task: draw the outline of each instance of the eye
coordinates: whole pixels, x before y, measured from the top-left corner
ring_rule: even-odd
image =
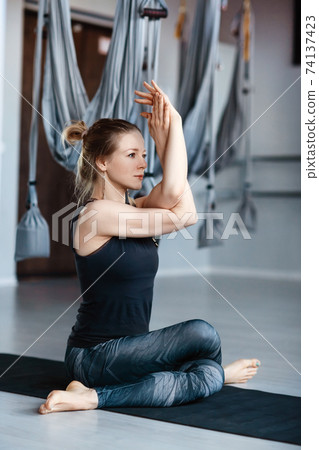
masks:
[[[146,160],[147,155],[148,154],[144,154],[143,156]],[[133,155],[135,156],[135,153],[132,153],[127,156],[131,157],[129,156]]]

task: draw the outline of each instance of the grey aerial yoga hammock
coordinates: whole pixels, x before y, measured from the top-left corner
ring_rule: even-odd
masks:
[[[243,5],[242,24],[241,31],[243,34],[243,60],[244,68],[242,89],[244,110],[244,129],[245,157],[244,178],[242,200],[238,211],[247,229],[255,232],[257,223],[257,212],[255,204],[252,198],[251,188],[252,184],[252,163],[251,146],[250,129],[252,117],[252,93],[253,73],[251,61],[253,57],[254,47],[254,18],[250,0],[244,0]]]
[[[47,40],[42,103],[43,123],[50,151],[54,159],[67,170],[74,171],[80,154],[81,142],[74,146],[63,147],[60,136],[67,122],[71,120],[84,120],[89,126],[97,119],[103,117],[117,117],[136,123],[142,130],[149,153],[148,170],[142,189],[149,191],[155,184],[152,176],[154,160],[154,146],[149,135],[146,121],[139,114],[144,108],[134,102],[134,89],[141,89],[145,76],[149,80],[156,77],[160,31],[160,21],[141,18],[143,12],[148,5],[168,11],[164,0],[117,0],[112,39],[100,85],[96,94],[90,103],[87,96],[78,67],[72,34],[69,5],[67,0],[39,0],[36,48],[34,69],[33,106],[38,110],[41,73],[42,32],[44,22],[47,27]],[[38,130],[38,115],[33,109],[29,143],[30,165],[27,204],[28,211],[24,215],[17,227],[15,260],[19,261],[29,257],[50,257],[49,231],[47,223],[39,211],[35,186],[36,178],[36,165]]]
[[[15,261],[20,261],[27,258],[36,257],[49,257],[50,253],[49,230],[48,226],[39,209],[36,188],[36,168],[38,137],[38,112],[41,77],[41,62],[42,44],[42,32],[44,21],[45,3],[40,1],[37,28],[37,36],[41,38],[37,38],[34,60],[33,81],[33,93],[32,104],[33,104],[29,142],[29,177],[27,199],[26,205],[27,211],[22,217],[17,227],[16,236]]]
[[[213,106],[215,71],[218,60],[218,43],[220,26],[221,8],[226,6],[226,2],[219,0],[199,0],[196,4],[196,11],[183,68],[182,80],[179,93],[179,103],[178,108],[183,119],[184,127],[184,132],[188,155],[188,174],[202,175],[208,178],[205,212],[209,213],[199,230],[198,247],[204,247],[219,244],[221,236],[221,224],[212,218],[215,208],[214,170],[215,152],[215,134],[213,128]]]
[[[252,102],[253,68],[252,62],[254,59],[254,15],[249,1],[244,0],[242,7],[235,16],[231,24],[231,33],[237,37],[237,48],[230,93],[219,124],[217,133],[216,152],[216,161],[215,168],[216,172],[224,168],[230,163],[241,148],[244,148],[245,158],[243,189],[242,200],[238,211],[247,229],[253,231],[256,227],[256,218],[257,212],[251,195],[252,173],[252,162],[250,145],[251,141],[249,128],[251,124]],[[244,134],[243,138],[239,138]]]
[[[218,57],[218,40],[220,21],[220,7],[225,8],[228,2],[208,1],[200,0],[196,6],[196,12],[186,59],[183,64],[184,69],[179,97],[180,104],[179,109],[184,120],[184,128],[185,138],[188,150],[189,168],[190,173],[208,178],[205,207],[205,211],[209,214],[205,219],[199,230],[198,241],[198,248],[221,244],[222,234],[222,222],[215,219],[214,213],[216,206],[214,180],[215,182],[215,169],[219,170],[229,162],[237,147],[230,147],[250,125],[251,107],[251,89],[252,73],[250,61],[253,53],[253,18],[249,0],[244,0],[244,6],[236,16],[232,24],[233,33],[238,35],[238,46],[229,99],[224,111],[217,134],[213,129],[213,105],[214,73]],[[245,134],[245,146],[245,176],[242,202],[239,208],[239,212],[247,228],[251,230],[255,228],[256,218],[256,209],[251,197],[251,164],[250,141],[249,133]],[[249,59],[244,53],[244,45],[249,47]],[[244,20],[246,16],[246,33],[244,37]],[[250,34],[247,40],[247,30]],[[207,72],[209,76],[205,78]]]

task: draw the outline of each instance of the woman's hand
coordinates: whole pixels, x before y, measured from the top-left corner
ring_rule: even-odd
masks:
[[[140,99],[135,99],[135,102],[152,106],[152,112],[142,112],[141,115],[147,119],[150,133],[155,142],[157,151],[160,158],[165,150],[171,124],[176,120],[180,120],[180,116],[169,100],[167,95],[158,87],[156,83],[152,80],[153,87],[144,81],[144,85],[149,92],[134,91],[134,92],[142,98]]]
[[[161,192],[162,200],[161,204],[168,202],[171,204],[172,198],[176,199],[184,192],[187,179],[188,164],[186,148],[181,117],[170,102],[167,95],[152,80],[152,86],[145,82],[144,85],[148,92],[134,91],[140,98],[134,101],[138,103],[152,106],[152,112],[142,112],[141,115],[147,118],[150,132],[156,144],[156,149],[163,171],[163,176],[161,184]]]

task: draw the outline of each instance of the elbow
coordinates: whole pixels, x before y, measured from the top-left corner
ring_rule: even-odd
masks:
[[[185,186],[181,189],[175,189],[170,191],[168,195],[169,198],[171,202],[175,202],[175,204],[179,203],[181,199],[185,192]]]
[[[167,187],[169,186],[162,184],[161,189],[161,195],[163,200],[169,205],[168,208],[173,207],[179,203],[181,199],[181,198],[185,192],[185,183],[184,186],[179,187],[175,185],[171,186]]]
[[[198,221],[198,215],[196,211],[194,214],[193,213],[190,219],[189,218],[190,225],[195,225]]]
[[[183,193],[184,192],[174,192],[170,191],[169,193],[163,193],[162,196],[162,201],[165,206],[162,206],[168,209],[170,209],[178,204]]]
[[[185,227],[187,227],[195,225],[198,221],[198,216],[196,210],[193,214],[192,212],[189,216],[189,213],[186,213],[188,217],[186,222]]]

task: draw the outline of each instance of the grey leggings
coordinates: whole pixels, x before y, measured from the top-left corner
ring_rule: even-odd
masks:
[[[224,382],[224,370],[221,365],[221,344],[219,335],[213,326],[201,319],[193,319],[157,330],[134,336],[127,336],[105,342],[89,348],[67,347],[65,355],[65,365],[69,376],[74,380],[78,380],[88,387],[94,388],[98,395],[98,408],[108,407],[121,407],[141,406],[148,407],[166,407],[183,404],[212,395],[222,389]]]

